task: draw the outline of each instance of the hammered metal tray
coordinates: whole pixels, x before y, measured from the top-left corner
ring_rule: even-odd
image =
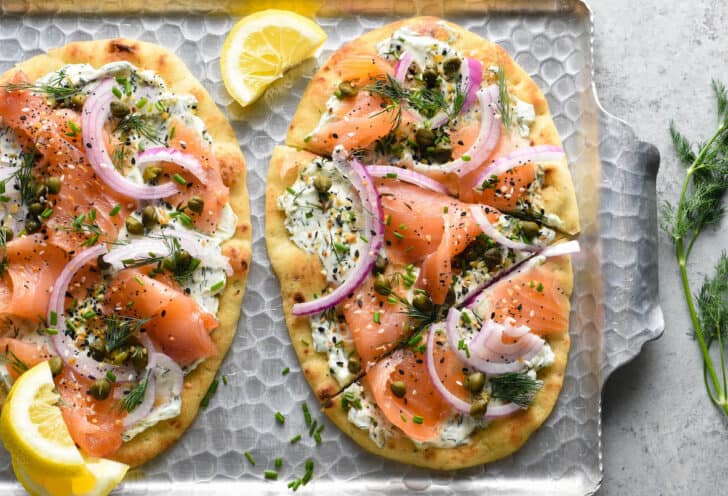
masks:
[[[315,461],[314,480],[298,491],[307,494],[397,494],[419,490],[434,494],[593,494],[601,482],[601,389],[609,373],[637,355],[645,342],[660,336],[664,325],[658,300],[656,202],[655,181],[660,158],[654,146],[639,141],[630,127],[601,109],[593,87],[592,22],[588,7],[579,1],[461,1],[399,2],[382,0],[321,3],[297,2],[282,7],[319,13],[317,20],[330,36],[317,59],[307,61],[270,89],[259,102],[244,110],[232,102],[221,81],[218,58],[225,35],[237,19],[226,13],[250,11],[252,4],[169,3],[63,1],[49,8],[48,4],[12,0],[1,3],[4,14],[0,19],[0,73],[15,63],[70,41],[126,36],[158,43],[178,53],[232,120],[249,166],[248,184],[253,216],[254,252],[238,334],[221,371],[228,379],[181,440],[162,456],[129,474],[118,494],[274,494],[287,492],[287,482],[302,475],[307,458]],[[552,415],[518,453],[488,466],[453,472],[429,471],[391,462],[364,452],[315,410],[316,401],[299,370],[283,321],[278,284],[270,269],[264,242],[264,198],[266,170],[273,145],[284,142],[287,125],[315,68],[344,42],[398,17],[408,17],[418,13],[441,15],[503,46],[544,90],[569,159],[581,211],[583,253],[574,257],[575,283],[571,321],[572,350],[561,397]],[[305,400],[325,426],[319,447],[307,436],[300,404]],[[12,473],[6,451],[0,452],[0,493],[23,494]],[[285,458],[279,481],[264,481],[263,472],[279,455]],[[251,466],[242,454],[251,450],[258,464]],[[275,411],[286,414],[285,426],[276,424]],[[303,441],[291,446],[289,438],[303,432]],[[136,7],[145,14],[123,14]],[[272,1],[254,8],[281,6]],[[91,8],[81,15],[73,9]],[[290,366],[289,376],[280,372]]]

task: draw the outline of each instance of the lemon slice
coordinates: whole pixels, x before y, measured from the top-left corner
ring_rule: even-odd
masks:
[[[285,71],[311,56],[325,42],[327,35],[316,23],[307,18],[289,11],[272,9],[262,11],[243,18],[233,28],[224,42],[221,58],[221,69],[224,83],[228,91],[241,106],[247,106],[258,98],[270,84],[283,75]]]
[[[129,469],[128,465],[105,459],[85,459],[84,470],[77,476],[56,476],[39,473],[29,470],[13,457],[12,464],[16,476],[25,489],[33,496],[106,496],[119,484]]]
[[[35,471],[56,475],[70,475],[82,472],[84,461],[72,439],[57,404],[60,398],[56,392],[48,362],[42,362],[21,375],[11,389],[0,416],[0,438],[11,453],[23,466],[31,468]]]

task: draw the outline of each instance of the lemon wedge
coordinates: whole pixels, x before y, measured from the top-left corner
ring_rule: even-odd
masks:
[[[289,11],[270,9],[253,14],[243,18],[236,24],[228,35],[224,43],[221,56],[221,70],[224,83],[228,91],[241,106],[247,106],[258,98],[273,82],[281,77],[287,70],[313,55],[318,48],[325,42],[327,35],[316,23],[307,18]]]
[[[30,467],[39,472],[55,475],[70,475],[82,472],[84,460],[72,439],[57,404],[60,398],[55,389],[50,369],[47,362],[41,362],[21,375],[12,387],[4,405],[0,417],[0,437],[12,456],[24,465]]]
[[[13,457],[12,464],[16,476],[25,489],[32,495],[37,496],[106,496],[120,483],[130,466],[112,460],[85,458],[84,468],[80,474],[73,476],[54,476],[36,472],[27,469]]]

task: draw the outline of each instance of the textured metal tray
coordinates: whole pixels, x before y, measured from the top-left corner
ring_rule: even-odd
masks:
[[[309,60],[273,87],[258,103],[244,110],[232,102],[222,85],[218,61],[222,41],[235,19],[224,13],[205,13],[205,4],[195,3],[196,13],[168,15],[186,6],[177,2],[168,6],[144,3],[145,15],[118,14],[140,1],[92,3],[103,15],[73,13],[73,9],[90,5],[87,1],[60,3],[49,12],[47,4],[27,4],[20,0],[2,3],[5,14],[0,19],[0,72],[17,62],[70,41],[125,36],[159,43],[180,55],[234,122],[249,168],[248,184],[253,215],[254,253],[239,331],[221,371],[229,377],[187,433],[163,456],[130,473],[119,492],[126,494],[242,494],[286,493],[286,482],[302,475],[307,458],[315,459],[314,481],[298,491],[310,494],[395,494],[422,489],[437,494],[592,494],[601,481],[601,389],[606,378],[615,369],[637,355],[645,342],[660,336],[664,324],[658,302],[655,176],[660,161],[655,147],[639,141],[629,126],[601,109],[592,84],[592,22],[588,8],[580,1],[410,3],[404,2],[343,2],[313,6],[321,15],[317,19],[330,36],[317,60]],[[447,473],[412,468],[365,453],[316,412],[315,417],[326,425],[320,447],[306,436],[300,403],[307,401],[315,412],[315,399],[300,373],[283,321],[277,281],[271,272],[264,245],[264,195],[267,164],[274,144],[283,142],[289,120],[316,65],[344,42],[395,18],[417,13],[442,15],[503,46],[545,91],[568,155],[581,210],[583,253],[574,257],[576,282],[571,319],[572,348],[562,394],[552,415],[519,452],[499,462],[483,467]],[[13,478],[7,453],[0,452],[0,493],[23,493]],[[279,455],[285,458],[279,481],[264,481],[262,473]],[[287,415],[285,426],[279,426],[273,417],[277,410]],[[253,468],[242,455],[250,450],[258,463]],[[303,441],[290,446],[289,439],[297,433],[304,433]],[[292,372],[284,377],[280,371],[288,365]],[[237,3],[235,12],[247,9]]]

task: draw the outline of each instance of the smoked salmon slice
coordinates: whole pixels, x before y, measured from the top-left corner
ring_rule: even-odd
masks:
[[[216,316],[203,309],[190,297],[177,290],[134,269],[127,269],[120,272],[112,282],[107,292],[107,300],[110,307],[110,311],[137,318],[150,319],[142,328],[162,351],[182,366],[188,366],[200,359],[218,355],[218,350],[209,333],[219,325]]]
[[[34,343],[13,338],[5,337],[0,338],[0,353],[3,354],[6,361],[6,367],[13,379],[17,379],[24,371],[45,360],[51,357],[47,347],[38,345]]]
[[[52,288],[55,281],[68,261],[68,257],[64,250],[44,240],[42,234],[35,234],[15,239],[7,243],[5,250],[5,269],[0,284],[4,296],[0,302],[0,315],[10,315],[35,320],[43,318],[46,314]]]

